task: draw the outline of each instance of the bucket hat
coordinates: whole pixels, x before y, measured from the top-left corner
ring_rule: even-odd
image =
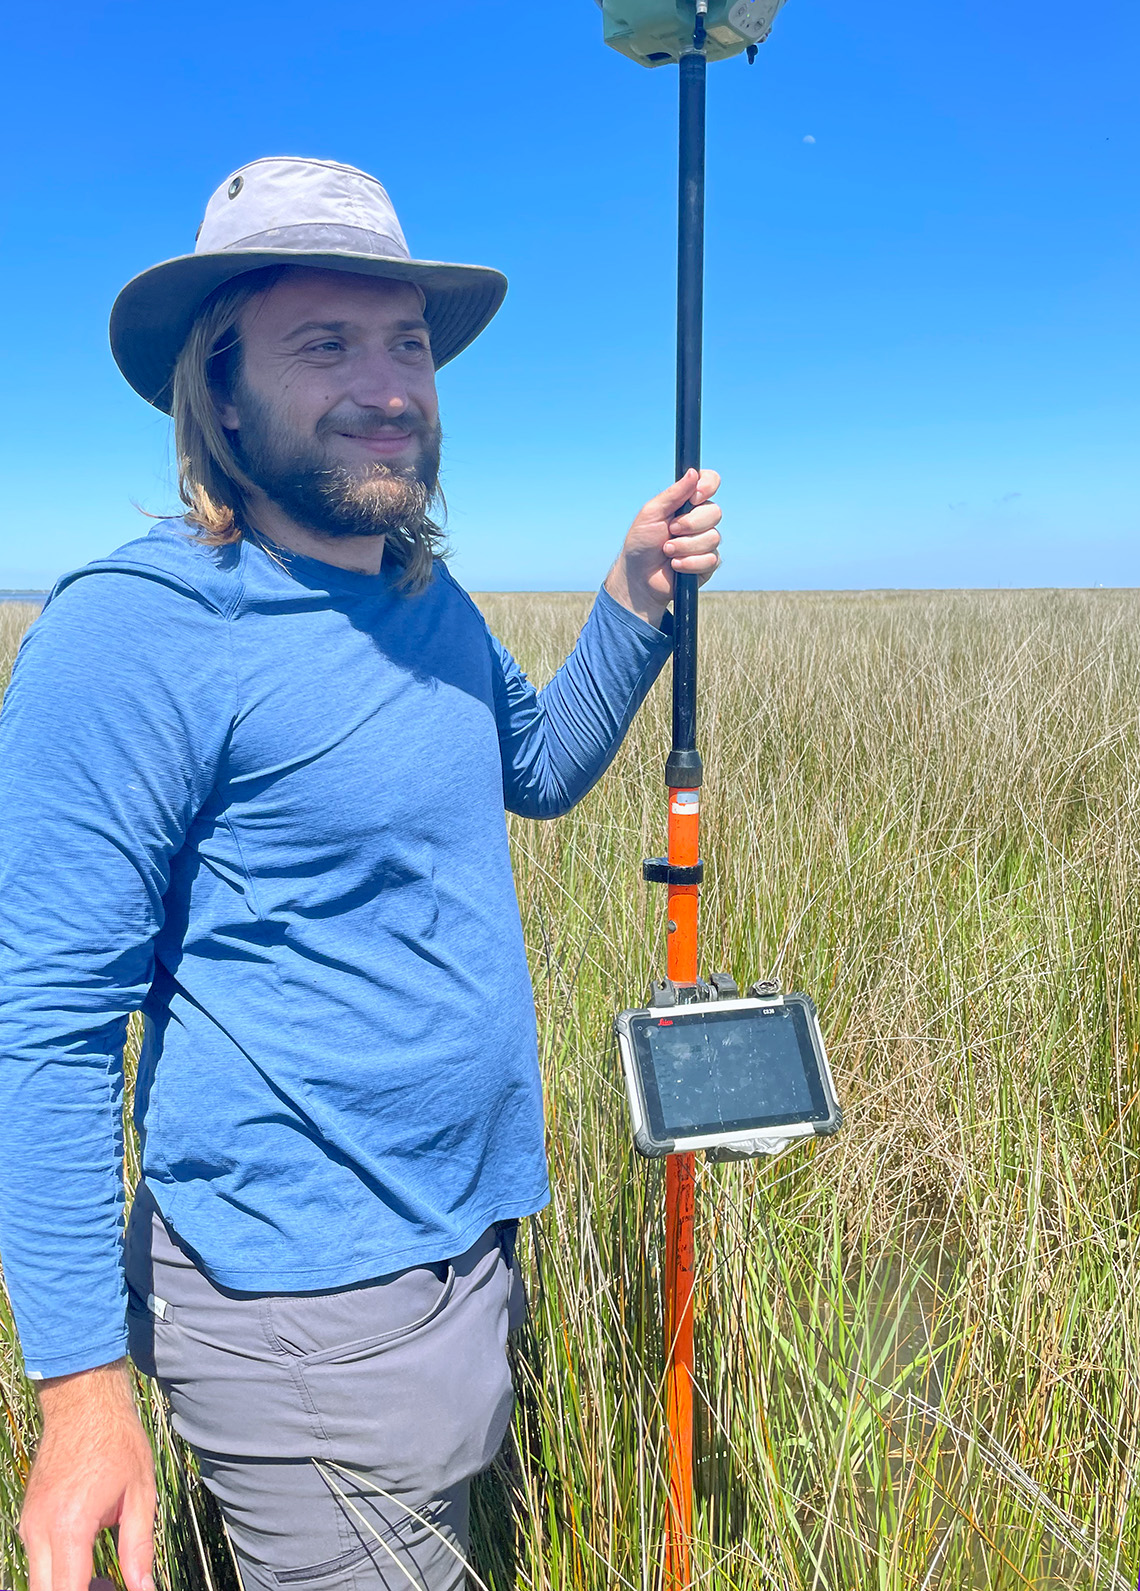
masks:
[[[278,155],[255,160],[233,172],[210,197],[193,253],[164,261],[132,279],[115,300],[110,321],[111,350],[120,369],[135,391],[159,409],[170,412],[173,368],[200,307],[215,289],[241,275],[267,266],[294,264],[411,282],[422,289],[436,367],[454,358],[485,328],[502,303],[507,283],[502,273],[486,267],[412,259],[392,202],[380,182],[357,168],[330,161]]]

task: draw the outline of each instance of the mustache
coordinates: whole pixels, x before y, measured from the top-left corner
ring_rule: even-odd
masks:
[[[434,440],[438,433],[438,427],[432,425],[422,416],[409,411],[397,417],[387,416],[376,410],[355,408],[336,410],[322,417],[315,429],[317,437],[344,434],[365,438],[380,438],[395,435],[409,435],[425,442]]]

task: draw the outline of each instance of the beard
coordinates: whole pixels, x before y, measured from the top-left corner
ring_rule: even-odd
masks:
[[[239,379],[232,396],[241,427],[230,435],[234,452],[249,480],[294,521],[312,533],[329,539],[388,535],[413,544],[431,527],[427,514],[437,496],[441,449],[441,428],[410,412],[393,421],[382,417],[378,411],[343,405],[321,418],[312,441],[288,430],[277,415]],[[419,445],[414,463],[396,467],[374,459],[354,470],[330,457],[321,439],[346,430],[361,436],[385,436],[399,429],[417,438]]]

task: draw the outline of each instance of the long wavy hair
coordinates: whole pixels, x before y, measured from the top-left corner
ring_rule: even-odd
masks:
[[[239,322],[244,306],[270,288],[286,267],[273,267],[250,272],[216,290],[201,307],[175,365],[171,390],[180,496],[187,509],[186,521],[198,531],[201,542],[218,547],[238,542],[246,532],[244,505],[255,486],[243,469],[218,414],[218,401],[227,397],[240,370],[241,348]],[[401,569],[397,584],[413,595],[431,582],[433,560],[446,552],[443,527],[427,516],[420,522],[387,532],[384,555]],[[432,501],[443,505],[443,496],[437,487]]]

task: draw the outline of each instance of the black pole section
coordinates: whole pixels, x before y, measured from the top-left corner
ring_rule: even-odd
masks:
[[[681,57],[679,64],[679,163],[676,472],[678,479],[690,468],[699,468],[701,431],[705,153],[706,59],[702,49],[695,47]],[[692,574],[676,574],[674,596],[673,709],[673,743],[666,767],[666,784],[671,788],[700,786],[703,770],[696,744],[698,578]]]

